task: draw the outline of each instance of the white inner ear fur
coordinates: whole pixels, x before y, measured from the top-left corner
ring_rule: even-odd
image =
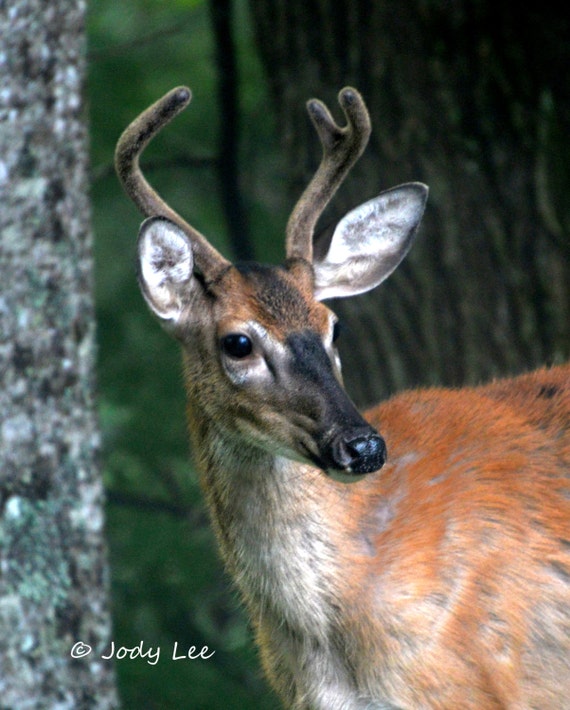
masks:
[[[143,223],[140,230],[138,247],[140,280],[143,294],[153,312],[162,319],[176,323],[181,313],[182,305],[182,288],[192,280],[194,262],[191,245],[183,230],[168,220],[161,218],[151,218]]]
[[[351,211],[339,222],[334,232],[328,252],[323,259],[315,261],[315,296],[319,301],[329,298],[350,296],[370,290],[378,285],[392,273],[409,251],[422,216],[427,198],[427,187],[420,183],[409,183],[389,190]]]

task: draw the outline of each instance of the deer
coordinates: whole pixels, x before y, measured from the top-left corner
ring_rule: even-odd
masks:
[[[138,278],[144,299],[161,324],[181,344],[189,435],[195,463],[223,561],[248,612],[265,676],[286,707],[295,710],[559,710],[570,707],[570,365],[563,364],[463,388],[428,387],[397,393],[361,415],[344,389],[337,346],[338,318],[323,301],[373,290],[395,270],[412,246],[424,211],[428,187],[413,181],[387,190],[342,217],[324,244],[315,238],[316,222],[367,144],[372,125],[364,100],[355,88],[345,87],[337,97],[346,125],[338,125],[326,104],[313,98],[306,106],[323,148],[321,162],[288,218],[283,264],[230,263],[205,237],[168,206],[144,177],[138,160],[149,141],[190,103],[191,90],[178,86],[140,114],[121,135],[116,148],[116,169],[126,192],[145,217],[138,238]]]

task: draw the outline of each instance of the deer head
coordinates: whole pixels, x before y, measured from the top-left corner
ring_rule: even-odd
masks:
[[[121,136],[116,151],[117,172],[128,194],[148,219],[142,225],[138,239],[139,282],[150,309],[183,345],[190,427],[204,467],[215,445],[205,446],[204,440],[233,442],[235,447],[312,463],[339,480],[352,480],[381,468],[387,452],[381,436],[361,417],[343,388],[336,339],[339,333],[336,315],[321,302],[330,297],[345,297],[368,291],[382,282],[398,265],[409,250],[425,206],[427,188],[419,183],[405,184],[385,192],[350,212],[339,222],[328,245],[320,245],[318,257],[314,255],[313,238],[319,216],[366,145],[370,134],[369,115],[358,91],[345,87],[338,96],[347,124],[338,127],[324,104],[313,99],[307,108],[323,146],[323,156],[319,168],[291,214],[286,231],[286,259],[283,265],[231,264],[198,232],[169,207],[146,182],[138,165],[139,156],[152,137],[190,102],[191,92],[184,87],[174,89],[140,115]]]

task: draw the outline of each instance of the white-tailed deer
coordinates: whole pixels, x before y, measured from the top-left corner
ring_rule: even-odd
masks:
[[[350,296],[374,288],[395,269],[408,251],[423,212],[427,189],[417,182],[394,188],[349,213],[338,225],[328,246],[313,257],[313,232],[319,215],[365,146],[370,132],[369,115],[358,92],[347,87],[338,96],[348,125],[339,128],[322,102],[311,100],[307,106],[323,146],[323,161],[288,221],[284,266],[232,265],[154,192],[142,176],[137,159],[149,140],[190,101],[189,89],[174,89],[138,117],[121,136],[116,153],[117,170],[129,196],[148,218],[142,225],[138,244],[140,285],[150,308],[182,345],[190,434],[199,474],[223,557],[249,611],[267,676],[287,707],[299,710],[427,709],[468,710],[559,710],[570,707],[570,366],[556,367],[474,388],[407,391],[360,416],[343,388],[336,346],[336,317],[321,301],[329,297]]]

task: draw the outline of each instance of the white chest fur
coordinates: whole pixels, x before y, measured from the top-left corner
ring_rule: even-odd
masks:
[[[225,560],[242,594],[265,651],[263,660],[270,677],[281,678],[281,694],[290,695],[290,707],[299,710],[386,710],[392,706],[367,699],[357,689],[338,641],[339,612],[342,613],[342,600],[338,598],[337,579],[338,554],[322,513],[328,502],[310,484],[312,472],[303,472],[298,465],[277,456],[263,471],[244,465],[232,471],[232,483],[228,482],[213,504],[213,515]]]

